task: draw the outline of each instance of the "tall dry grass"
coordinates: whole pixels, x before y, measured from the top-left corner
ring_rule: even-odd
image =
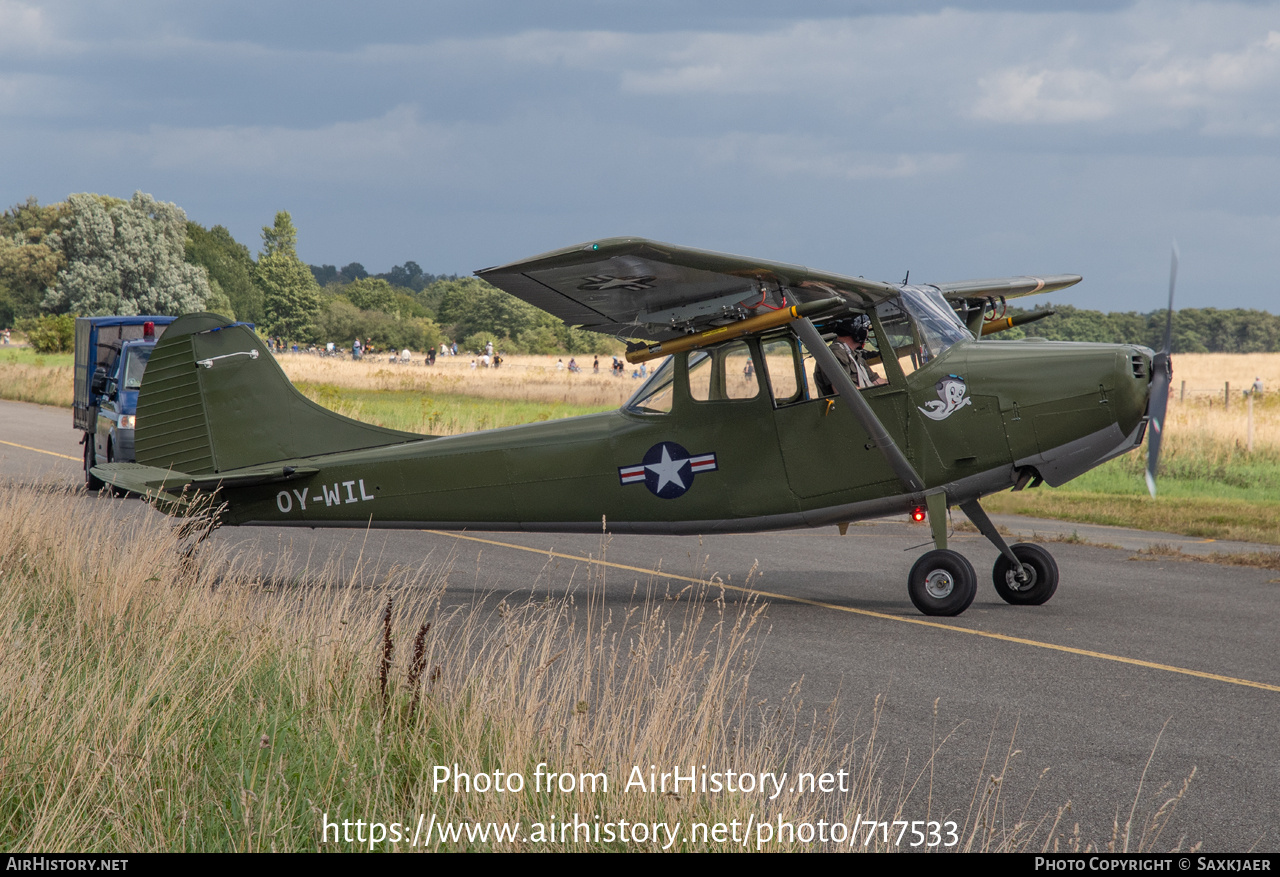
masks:
[[[166,522],[115,501],[80,499],[62,492],[15,488],[0,498],[0,626],[0,771],[0,837],[9,849],[182,850],[305,850],[351,848],[351,843],[324,842],[322,820],[410,821],[420,812],[442,820],[549,821],[573,814],[654,821],[757,819],[780,812],[799,819],[827,813],[830,800],[785,794],[773,803],[748,796],[672,796],[620,792],[630,766],[710,764],[745,769],[781,768],[791,759],[823,767],[849,758],[826,737],[800,731],[795,703],[763,715],[747,692],[759,606],[736,607],[687,593],[644,603],[617,618],[598,600],[600,581],[571,598],[446,608],[439,566],[393,572],[373,594],[335,578],[331,570],[298,578],[288,557],[272,558],[261,566],[212,551],[198,564],[183,562],[181,541]],[[457,794],[432,788],[437,763],[473,773],[519,771],[531,778],[541,762],[562,773],[607,773],[610,787],[561,793]],[[598,844],[441,844],[437,839],[423,847],[588,848]]]
[[[729,605],[713,590],[655,594],[618,613],[605,606],[603,571],[559,599],[544,595],[449,606],[443,563],[386,572],[371,590],[328,569],[313,572],[295,558],[234,556],[208,542],[191,557],[192,534],[129,501],[82,497],[57,489],[17,486],[0,495],[0,842],[8,849],[302,851],[369,847],[335,839],[343,821],[414,823],[418,814],[473,824],[520,821],[523,830],[572,818],[678,823],[843,820],[956,819],[958,844],[969,849],[1089,848],[1078,831],[1060,832],[1062,813],[1037,816],[1011,804],[1000,757],[983,764],[983,781],[969,802],[951,810],[925,796],[928,768],[899,779],[878,760],[874,730],[843,744],[835,738],[833,716],[804,709],[798,696],[763,704],[750,691],[761,605]],[[668,795],[622,790],[631,767],[706,765],[715,771],[848,770],[854,783],[849,794],[700,794]],[[433,785],[437,765],[474,774],[517,771],[531,780],[541,763],[558,772],[607,775],[608,786],[499,793],[458,792]],[[650,849],[656,846],[576,840],[442,841],[438,834],[418,844],[425,849]],[[692,841],[683,833],[676,849],[739,849],[729,840]],[[774,837],[762,849],[805,849],[823,845]],[[398,843],[384,838],[378,849],[408,849],[409,828]]]
[[[1161,460],[1161,473],[1166,477],[1245,489],[1280,490],[1280,354],[1231,355],[1226,354],[1176,355]],[[1125,456],[1113,465],[1136,480],[1145,466],[1145,452]],[[1244,396],[1258,374],[1269,388],[1260,395]],[[1224,395],[1224,387],[1229,382],[1232,389],[1228,405]],[[1183,396],[1181,382],[1185,379],[1188,391]]]
[[[1173,359],[1173,396],[1178,398],[1184,381],[1188,395],[1215,395],[1221,399],[1225,385],[1229,382],[1232,392],[1237,396],[1252,385],[1256,377],[1261,377],[1268,389],[1274,392],[1280,392],[1280,353],[1255,353],[1251,354],[1174,354]]]
[[[11,400],[61,407],[71,407],[73,403],[73,366],[52,366],[30,362],[22,362],[0,355],[0,398]]]
[[[1253,441],[1255,449],[1280,446],[1280,354],[1229,355],[1225,354],[1178,355],[1174,360],[1174,377],[1170,395],[1169,426],[1172,442],[1181,434],[1200,444],[1211,442],[1244,447],[1248,442],[1248,427],[1251,405],[1243,392],[1251,388],[1256,376],[1262,376],[1265,392],[1252,398]],[[1183,381],[1186,385],[1185,398],[1182,391]]]
[[[612,377],[609,368],[613,357],[602,356],[600,374],[591,370],[592,356],[586,355],[577,358],[582,371],[575,374],[567,369],[571,356],[506,356],[500,368],[471,367],[471,356],[439,357],[434,366],[426,366],[420,355],[411,363],[388,363],[385,357],[367,357],[361,361],[304,354],[285,354],[276,358],[291,381],[326,385],[355,390],[392,391],[411,391],[427,395],[455,395],[549,403],[556,402],[586,407],[615,407],[622,404],[637,388],[639,381],[630,377],[636,367],[628,366],[624,378]],[[566,367],[557,370],[557,359]]]

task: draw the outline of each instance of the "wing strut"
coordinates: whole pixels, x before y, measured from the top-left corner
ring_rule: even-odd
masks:
[[[808,317],[801,317],[793,322],[796,333],[841,397],[848,403],[855,416],[871,438],[908,493],[922,493],[925,488],[923,481],[898,447],[831,351],[823,341],[821,336]]]

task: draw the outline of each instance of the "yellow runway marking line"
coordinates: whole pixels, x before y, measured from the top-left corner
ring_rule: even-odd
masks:
[[[48,455],[77,462],[81,462],[81,458],[70,456],[63,454],[42,449],[31,447],[8,441],[0,440],[0,444],[11,446],[25,450]]]
[[[865,616],[895,622],[911,624],[1108,661],[1275,692],[1280,692],[1280,686],[1138,659],[1007,635],[970,629],[955,625],[918,618],[905,617],[739,586],[640,567],[456,533],[436,530],[425,530],[429,533],[537,554],[698,584],[722,588],[730,591]]]

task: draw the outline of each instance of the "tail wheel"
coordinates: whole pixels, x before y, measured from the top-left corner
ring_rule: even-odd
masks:
[[[104,482],[92,475],[91,470],[96,463],[93,436],[86,434],[83,444],[84,448],[84,481],[86,490],[93,492],[100,491],[104,486]]]
[[[993,571],[993,582],[1000,597],[1008,603],[1016,605],[1040,605],[1045,603],[1054,595],[1059,579],[1059,570],[1051,554],[1039,545],[1028,543],[1016,543],[1010,548],[1023,565],[1024,576],[1021,581],[1012,563],[1003,554],[997,558]]]
[[[976,573],[967,558],[957,552],[946,549],[937,549],[929,552],[919,558],[913,567],[909,576],[908,588],[911,601],[923,614],[934,616],[955,616],[965,611],[972,602],[976,593]]]

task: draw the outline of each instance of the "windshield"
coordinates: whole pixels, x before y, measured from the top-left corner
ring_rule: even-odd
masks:
[[[649,414],[658,413],[668,413],[672,410],[674,378],[675,371],[672,357],[668,356],[650,377],[627,402],[623,407],[627,411]],[[633,377],[642,377],[638,370],[633,373]],[[640,367],[647,371],[647,362]]]
[[[888,336],[888,347],[895,351],[905,374],[910,374],[916,369],[945,352],[951,345],[964,340],[972,340],[973,336],[961,322],[945,299],[935,287],[908,287],[901,288],[901,295],[884,301],[877,305],[877,314]]]
[[[140,388],[145,369],[154,348],[151,346],[129,347],[122,375],[124,389],[132,390]]]
[[[902,303],[915,322],[926,361],[939,355],[956,342],[974,338],[939,291],[932,287],[902,287]]]

